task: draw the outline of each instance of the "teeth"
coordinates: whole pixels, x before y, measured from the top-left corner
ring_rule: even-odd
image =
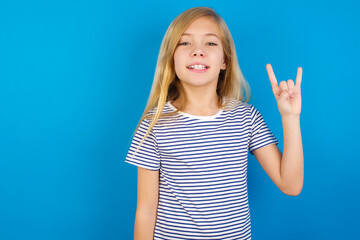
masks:
[[[193,69],[198,69],[199,70],[208,68],[204,65],[193,65],[188,68]]]

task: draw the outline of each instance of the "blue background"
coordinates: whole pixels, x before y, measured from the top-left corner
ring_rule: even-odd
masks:
[[[143,111],[150,91],[161,41],[170,22],[185,9],[197,6],[212,6],[225,20],[233,36],[241,69],[252,88],[252,104],[260,110],[269,126],[280,142],[279,147],[283,149],[282,123],[264,65],[271,62],[278,81],[295,79],[297,67],[303,67],[301,124],[305,164],[304,186],[300,196],[294,197],[283,194],[265,173],[255,158],[249,154],[248,177],[253,239],[353,239],[359,236],[360,198],[359,118],[359,45],[360,1],[253,1],[140,1],[81,0],[63,1],[2,1],[0,8],[0,239],[132,239],[136,206],[137,168],[124,162],[131,140],[132,134]]]

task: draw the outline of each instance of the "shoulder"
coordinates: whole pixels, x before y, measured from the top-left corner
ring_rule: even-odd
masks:
[[[253,104],[236,99],[232,98],[226,105],[228,106],[228,112],[230,116],[238,118],[239,117],[242,119],[247,119],[251,121],[256,118],[260,115],[260,113],[256,107]]]
[[[165,102],[165,104],[161,111],[159,118],[156,121],[152,129],[156,130],[157,128],[161,128],[167,125],[178,121],[179,120],[179,116],[175,114],[174,113],[175,110],[171,108],[171,107],[168,102]],[[159,107],[155,106],[148,110],[144,116],[143,122],[145,122],[145,126],[146,125],[150,126],[156,114],[157,114],[158,108]]]
[[[245,102],[242,101],[234,98],[227,98],[225,99],[226,103],[226,108],[227,108],[233,111],[237,111],[239,110],[249,112],[253,111],[255,108],[252,104]]]

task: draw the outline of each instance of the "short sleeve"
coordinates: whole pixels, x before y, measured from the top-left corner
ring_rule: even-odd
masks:
[[[145,135],[147,131],[150,126],[150,124],[146,118],[140,124],[134,135],[129,149],[126,158],[125,162],[154,171],[158,170],[160,167],[160,157],[156,137],[152,128],[148,135],[139,148],[138,147],[141,141]]]
[[[250,105],[251,119],[251,133],[249,143],[249,151],[253,156],[253,151],[257,149],[265,146],[271,144],[277,144],[279,143],[277,139],[273,134],[267,125],[263,118],[263,117],[259,111],[252,105]]]

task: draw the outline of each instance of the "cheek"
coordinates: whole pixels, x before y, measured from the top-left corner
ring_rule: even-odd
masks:
[[[174,54],[174,63],[175,69],[176,71],[181,69],[181,68],[184,64],[183,57],[182,59],[181,55],[176,52]]]
[[[220,50],[218,53],[218,58],[220,62],[220,65],[223,61],[224,55],[223,53],[223,50]]]
[[[216,49],[218,50],[212,52],[208,54],[212,55],[211,56],[213,63],[217,65],[218,66],[220,66],[221,65],[223,61],[223,57],[224,55],[222,51],[222,49],[218,49],[220,50]]]

